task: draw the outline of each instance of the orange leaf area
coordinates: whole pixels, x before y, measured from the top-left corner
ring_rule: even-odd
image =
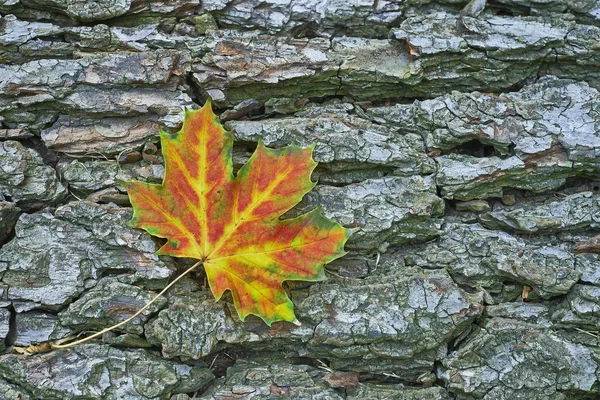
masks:
[[[285,280],[319,281],[325,279],[323,265],[345,254],[343,249],[350,231],[322,216],[317,209],[293,219],[281,220],[280,216],[299,202],[316,185],[309,178],[316,165],[312,158],[313,147],[303,148],[293,145],[280,149],[269,149],[260,143],[248,162],[234,176],[232,164],[233,135],[222,128],[208,101],[199,111],[186,111],[182,129],[173,135],[161,130],[160,135],[166,170],[164,179],[161,185],[134,181],[124,182],[134,209],[131,225],[144,229],[153,235],[166,238],[167,242],[156,254],[180,257],[188,257],[202,260],[212,292],[218,302],[226,290],[231,291],[235,307],[241,320],[250,314],[257,315],[268,324],[281,320],[298,323],[293,311],[293,305],[282,285]]]

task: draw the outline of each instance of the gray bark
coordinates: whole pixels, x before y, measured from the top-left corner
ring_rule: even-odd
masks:
[[[369,399],[587,399],[600,393],[600,117],[600,0],[257,1],[2,0],[0,8],[0,398],[13,399]],[[215,303],[201,270],[185,278],[137,318],[91,344],[29,356],[16,353],[16,349],[96,331],[127,319],[190,264],[190,260],[155,256],[159,241],[127,224],[132,212],[121,180],[163,181],[164,169],[158,130],[176,131],[181,125],[184,108],[199,108],[209,96],[236,140],[233,155],[235,169],[245,163],[259,140],[272,147],[315,144],[314,159],[320,163],[313,176],[319,183],[286,218],[320,207],[324,215],[355,231],[345,247],[349,254],[327,266],[327,282],[287,282],[301,327],[282,322],[269,327],[253,315],[241,323],[229,297]]]

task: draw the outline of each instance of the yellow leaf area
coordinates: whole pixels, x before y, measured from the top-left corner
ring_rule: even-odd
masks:
[[[157,254],[198,259],[202,261],[212,293],[218,301],[227,290],[231,291],[235,307],[241,320],[250,314],[257,315],[269,325],[276,321],[298,322],[294,314],[293,305],[281,283],[287,280],[317,281],[325,279],[323,265],[345,254],[343,249],[350,231],[327,219],[317,209],[293,219],[280,220],[280,216],[299,202],[316,185],[309,178],[316,165],[312,158],[313,146],[304,149],[294,145],[279,149],[268,149],[261,142],[248,162],[234,176],[232,164],[233,135],[222,128],[208,101],[199,111],[186,111],[182,129],[173,135],[161,130],[161,141],[166,170],[163,183],[159,185],[133,181],[125,183],[134,211],[131,225],[144,229],[153,235],[168,239],[166,244],[158,250]]]

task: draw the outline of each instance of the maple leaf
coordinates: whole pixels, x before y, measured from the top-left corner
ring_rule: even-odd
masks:
[[[227,289],[231,291],[235,307],[242,322],[250,314],[257,315],[269,325],[273,322],[282,320],[298,323],[293,311],[293,305],[282,285],[287,280],[317,281],[325,279],[323,265],[345,254],[343,247],[351,232],[323,216],[318,209],[292,219],[281,220],[280,216],[297,204],[316,184],[309,179],[317,163],[311,158],[314,146],[303,148],[293,145],[280,149],[267,149],[261,141],[247,163],[234,176],[232,164],[233,135],[220,125],[208,102],[198,111],[186,111],[182,129],[173,135],[161,130],[160,135],[165,165],[165,176],[161,185],[134,181],[124,182],[134,209],[131,225],[145,230],[155,236],[166,238],[168,242],[158,250],[156,254],[199,259],[203,263],[213,296],[218,301]]]

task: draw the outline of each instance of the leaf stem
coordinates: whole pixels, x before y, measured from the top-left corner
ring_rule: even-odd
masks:
[[[129,318],[119,323],[107,328],[88,337],[66,344],[51,344],[51,348],[62,349],[81,344],[119,327],[123,325],[132,320],[139,315],[151,305],[169,289],[178,281],[193,270],[198,266],[202,264],[202,261],[199,261],[193,265],[185,271],[170,283],[159,293],[149,302]]]

